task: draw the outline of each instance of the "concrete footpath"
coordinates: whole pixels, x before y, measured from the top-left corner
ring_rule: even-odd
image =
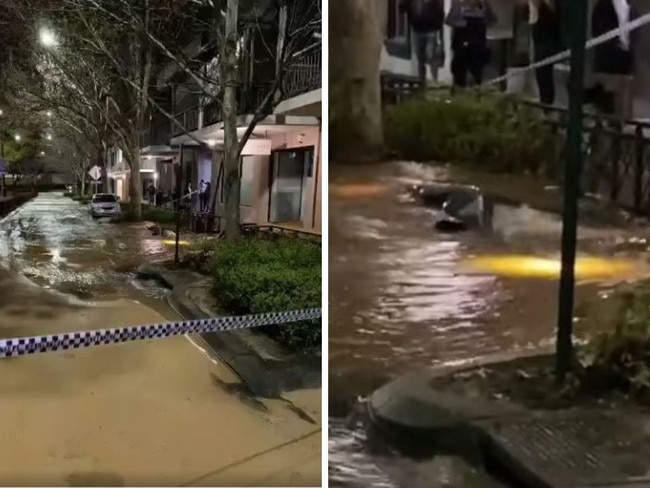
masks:
[[[254,400],[240,394],[242,382],[222,363],[210,361],[184,337],[172,337],[0,360],[0,438],[0,484],[4,486],[186,486],[320,486],[321,438],[320,389],[296,391],[288,400]],[[118,327],[169,320],[142,304],[129,300],[96,303],[89,305],[59,301],[35,287],[32,296],[26,288],[17,303],[41,303],[40,307],[20,314],[5,313],[0,316],[0,330],[3,336],[94,329],[99,324]],[[296,405],[305,415],[296,415]]]
[[[201,334],[200,340],[216,357],[230,366],[254,395],[261,398],[282,398],[285,392],[307,389],[320,389],[322,384],[321,363],[321,355],[314,354],[304,355],[288,354],[270,339],[246,329],[237,331]],[[156,279],[172,290],[169,302],[185,319],[196,319],[223,315],[214,309],[210,280],[205,276],[186,269],[171,270],[160,265],[146,264],[140,266],[137,271],[139,276],[146,279]]]
[[[452,381],[443,389],[439,380],[448,374],[481,374],[477,368],[460,368],[438,372],[422,372],[399,378],[379,389],[369,398],[368,407],[375,426],[392,442],[413,455],[432,457],[437,455],[456,456],[475,466],[480,467],[508,485],[526,488],[650,487],[650,413],[630,406],[611,409],[603,406],[579,407],[557,410],[532,410],[505,400],[489,398],[483,392],[465,388],[455,388]]]

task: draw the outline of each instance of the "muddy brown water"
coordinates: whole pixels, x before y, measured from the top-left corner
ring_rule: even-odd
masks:
[[[356,398],[362,398],[382,383],[401,374],[422,368],[468,361],[492,354],[547,346],[553,342],[557,308],[557,280],[513,279],[464,273],[459,265],[463,259],[474,255],[498,253],[522,253],[553,257],[559,253],[561,222],[559,216],[535,210],[527,206],[495,205],[492,230],[445,234],[433,230],[437,210],[424,208],[407,196],[406,189],[411,185],[440,179],[443,172],[437,167],[407,163],[388,163],[374,166],[333,167],[330,174],[329,321],[330,411],[339,418],[330,418],[330,481],[339,486],[413,486],[414,466],[398,456],[373,454],[372,443],[366,442],[363,424],[343,419]],[[644,239],[647,231],[636,226],[623,229],[587,223],[579,228],[579,251],[606,255],[619,254],[638,257],[640,269],[646,269]],[[576,316],[577,337],[586,337],[589,333],[607,326],[606,321],[589,320],[591,316],[611,312],[606,303],[616,283],[582,283],[577,289]],[[516,187],[519,194],[526,194],[525,185],[531,185],[530,194],[543,194],[538,182],[504,177],[500,190],[491,176],[491,190],[507,195],[509,188]],[[414,486],[447,486],[442,480],[439,485],[429,479],[428,483]]]

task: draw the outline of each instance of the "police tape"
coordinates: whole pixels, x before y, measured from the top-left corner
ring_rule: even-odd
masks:
[[[0,340],[0,358],[4,358],[104,345],[140,340],[163,338],[179,335],[229,331],[273,325],[281,325],[301,321],[321,318],[321,307],[291,311],[211,318],[115,328],[16,338]]]
[[[561,52],[520,68],[510,68],[508,73],[484,82],[483,85],[492,85],[503,82],[512,77],[519,76],[524,73],[533,70],[560,62],[570,58],[570,50],[565,50]],[[587,41],[585,45],[585,49],[590,49],[604,43],[612,40],[624,33],[633,31],[646,24],[650,23],[650,13],[639,16],[637,18]]]

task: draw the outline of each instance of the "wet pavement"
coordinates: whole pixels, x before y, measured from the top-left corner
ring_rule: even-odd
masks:
[[[320,482],[320,390],[295,392],[292,407],[283,400],[263,401],[248,397],[237,376],[197,342],[183,336],[0,360],[0,437],[0,484],[19,486],[66,486],[239,485],[272,483],[278,486],[302,486]],[[92,220],[84,206],[54,192],[40,195],[0,221],[0,327],[1,338],[157,323],[181,318],[164,302],[165,290],[155,284],[138,281],[128,270],[142,262],[170,257],[172,251],[142,225]],[[295,413],[296,406],[309,414],[306,420]]]
[[[105,219],[92,219],[86,206],[73,201],[59,193],[42,193],[15,211],[0,222],[0,258],[5,268],[21,274],[40,286],[87,298],[120,294],[124,288],[123,279],[128,276],[120,271],[131,268],[144,260],[165,259],[173,256],[173,247],[165,244],[148,230],[145,224],[115,223]]]
[[[494,205],[491,230],[444,234],[433,229],[439,211],[423,207],[407,196],[407,187],[440,178],[440,169],[422,165],[392,163],[369,167],[333,167],[330,174],[330,292],[329,301],[330,409],[340,415],[346,414],[340,405],[367,394],[378,385],[403,373],[431,366],[460,363],[495,353],[544,347],[553,342],[556,317],[557,280],[502,278],[487,274],[464,273],[461,264],[465,258],[480,254],[510,253],[555,256],[559,253],[561,222],[559,216],[535,210],[526,206]],[[420,469],[394,454],[375,456],[361,426],[332,418],[333,427],[330,433],[330,480],[342,486],[453,486],[444,481],[414,484],[412,471]],[[646,251],[647,245],[638,235],[649,233],[636,227],[623,229],[588,223],[579,229],[580,251],[610,256],[616,254],[639,258],[639,270],[647,270],[647,264],[639,250]],[[615,283],[590,282],[578,286],[576,315],[587,314],[575,324],[577,337],[585,337],[595,328],[608,326],[587,319],[601,313]],[[521,182],[504,179],[501,193],[508,195],[508,186],[515,185],[522,194]],[[641,247],[627,246],[628,242],[641,242]]]

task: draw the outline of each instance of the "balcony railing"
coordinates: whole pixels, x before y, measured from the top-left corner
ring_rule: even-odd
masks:
[[[173,135],[176,136],[199,129],[199,115],[200,111],[199,106],[195,106],[175,116],[176,121],[172,128]]]
[[[149,124],[142,133],[140,142],[142,147],[161,145],[168,145],[171,134],[171,122],[165,115],[160,114],[154,116],[149,122]]]
[[[321,88],[322,84],[322,47],[321,43],[316,43],[295,56],[287,70],[283,84],[283,97],[288,98]]]
[[[270,85],[255,85],[246,89],[241,89],[238,91],[237,102],[238,114],[242,115],[255,113],[260,106],[267,95],[271,87]],[[202,127],[205,127],[222,122],[221,106],[221,102],[216,100],[206,105],[203,109]]]

